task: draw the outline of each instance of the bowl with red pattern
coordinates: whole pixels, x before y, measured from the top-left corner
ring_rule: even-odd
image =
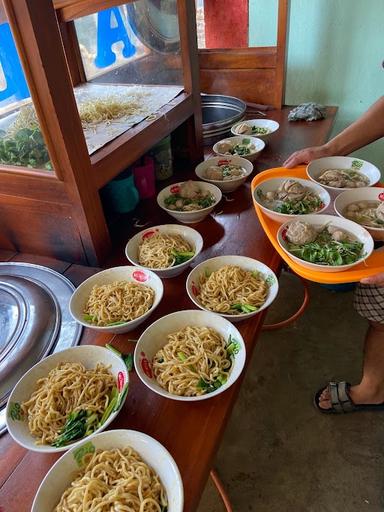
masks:
[[[163,285],[161,279],[153,272],[149,270],[134,266],[120,266],[107,269],[95,274],[82,283],[75,291],[72,296],[69,305],[69,309],[72,316],[75,320],[84,326],[102,332],[109,332],[118,334],[128,332],[134,329],[146,320],[158,306],[163,296]],[[153,303],[145,313],[138,317],[124,323],[118,322],[114,322],[110,325],[98,325],[86,320],[85,309],[88,299],[94,286],[100,286],[114,283],[117,282],[127,282],[134,283],[151,288],[154,292]]]
[[[132,237],[128,242],[125,249],[125,254],[128,260],[133,264],[152,271],[162,278],[170,278],[179,275],[187,269],[190,265],[199,255],[203,247],[203,239],[199,232],[189,226],[174,224],[165,224],[144,229]],[[142,243],[155,235],[181,236],[183,240],[189,244],[191,254],[185,253],[174,253],[169,266],[165,267],[150,267],[140,263],[139,251]],[[160,247],[157,248],[153,247],[153,256],[162,248]]]
[[[123,358],[105,347],[90,345],[83,345],[66,349],[44,358],[35,365],[18,381],[9,397],[6,410],[6,420],[8,431],[14,440],[20,445],[29,450],[42,453],[51,453],[62,452],[91,439],[96,435],[106,429],[119,413],[125,402],[129,386],[129,375]],[[38,439],[32,435],[29,428],[28,415],[22,410],[22,404],[30,399],[32,393],[36,390],[38,381],[47,378],[48,374],[61,363],[81,364],[87,369],[94,369],[98,364],[102,364],[109,369],[115,380],[115,386],[116,400],[115,405],[103,421],[100,421],[92,433],[72,440],[66,444],[59,446],[37,443]],[[59,407],[51,404],[51,415],[52,423],[59,415]]]
[[[214,313],[194,309],[196,310],[181,310],[162,317],[150,325],[143,333],[136,344],[134,356],[134,363],[137,375],[146,386],[157,394],[170,399],[180,401],[194,402],[214,397],[226,391],[240,376],[244,367],[246,358],[246,348],[242,335],[236,327],[226,319]],[[162,386],[160,382],[156,377],[156,369],[154,365],[154,357],[170,340],[169,335],[175,335],[180,342],[181,331],[188,327],[214,330],[221,337],[223,345],[220,349],[216,347],[214,354],[204,349],[204,355],[200,353],[200,359],[190,364],[187,357],[195,358],[198,354],[189,354],[196,342],[196,338],[189,338],[183,348],[174,347],[177,359],[166,363],[170,367],[168,373],[171,377],[171,386]],[[230,365],[225,374],[216,375],[216,381],[200,367],[206,357],[210,368],[216,365],[214,361],[215,355],[224,357],[224,349],[226,358],[230,360]],[[173,391],[173,388],[179,388],[180,378],[189,380],[189,393]],[[201,347],[206,347],[210,343],[207,337]],[[186,371],[181,374],[183,364]],[[225,379],[218,379],[222,375]]]

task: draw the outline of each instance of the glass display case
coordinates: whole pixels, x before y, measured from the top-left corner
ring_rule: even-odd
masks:
[[[110,240],[99,195],[100,189],[165,137],[182,125],[189,138],[185,141],[192,162],[202,158],[200,93],[194,4],[188,0],[139,0],[127,3],[111,0],[41,0],[37,9],[34,0],[0,0],[0,185],[1,189],[0,208],[4,228],[0,234],[0,248],[50,255],[83,263],[100,264],[109,252]]]

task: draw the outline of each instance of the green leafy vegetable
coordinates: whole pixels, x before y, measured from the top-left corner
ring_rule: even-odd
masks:
[[[117,388],[118,387],[114,387],[112,391],[110,396],[108,405],[103,414],[99,422],[99,426],[103,425],[105,422],[115,409],[116,404],[117,406],[119,394]]]
[[[254,306],[247,304],[243,304],[237,303],[231,305],[231,309],[236,310],[242,313],[248,313],[256,311],[258,308]]]
[[[122,357],[122,353],[112,345],[108,343],[105,346],[106,348],[116,354],[117,356]]]
[[[227,353],[229,356],[233,356],[239,353],[241,348],[240,343],[230,335],[228,341],[228,343],[226,349]]]
[[[202,390],[206,393],[210,393],[218,389],[227,382],[228,376],[228,375],[223,373],[219,375],[216,379],[211,382],[208,382],[201,378],[199,380],[197,384],[197,388]]]
[[[180,352],[177,353],[177,356],[181,362],[183,362],[187,361],[188,357],[186,354],[180,351]],[[196,373],[197,373],[196,367],[193,365],[189,365],[188,368],[192,371]]]
[[[183,252],[178,252],[174,250],[172,250],[172,256],[174,256],[175,260],[173,264],[173,266],[175,266],[183,263],[187,261],[193,257],[195,253],[193,251]]]
[[[52,442],[52,446],[57,447],[62,447],[75,440],[80,439],[96,430],[98,423],[98,415],[95,413],[88,413],[84,409],[79,411],[70,413],[63,428],[61,430],[58,437]]]
[[[180,360],[180,361],[185,362],[187,359],[186,353],[185,355],[183,352],[178,352],[177,355]]]
[[[117,349],[112,345],[108,342],[105,346],[105,347],[113,352],[117,355],[122,358],[127,368],[128,372],[132,371],[133,367],[133,354],[131,353],[123,354]]]
[[[127,368],[128,372],[131,372],[133,368],[133,354],[131,353],[129,353],[125,355],[124,354],[123,359],[125,364]]]
[[[83,319],[87,322],[92,323],[96,322],[96,317],[93,316],[88,314],[84,314],[83,317]]]
[[[264,135],[269,133],[270,131],[270,130],[266,128],[253,125],[252,128],[252,134]]]
[[[318,235],[315,241],[301,245],[296,245],[288,242],[288,249],[291,253],[299,258],[312,263],[331,266],[351,264],[359,260],[362,256],[363,243],[356,241],[335,241],[326,226]]]
[[[20,403],[16,402],[12,402],[10,405],[10,415],[11,419],[15,421],[19,421],[23,419],[24,415],[23,411],[22,411]]]
[[[318,210],[323,207],[323,203],[319,197],[315,197],[311,199],[296,200],[286,201],[274,208],[274,211],[284,214],[297,215],[307,214]]]
[[[93,453],[95,451],[95,447],[91,441],[89,441],[78,448],[74,450],[73,455],[75,460],[80,468],[83,464],[83,460],[85,455],[89,453]]]
[[[32,168],[40,168],[50,170],[52,167],[47,149],[40,129],[38,127],[34,128],[21,128],[12,135],[8,134],[4,137],[0,139],[0,162],[4,164],[11,165],[22,166]]]

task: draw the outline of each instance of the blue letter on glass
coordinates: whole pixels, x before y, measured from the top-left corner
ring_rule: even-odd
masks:
[[[116,59],[116,55],[112,50],[112,45],[118,41],[122,41],[124,46],[122,52],[124,57],[128,58],[134,54],[136,50],[130,40],[118,7],[113,8],[107,9],[98,13],[97,40],[97,54],[95,60],[95,65],[100,68],[106,67],[114,63]],[[116,27],[112,27],[112,21],[114,15]]]
[[[4,23],[0,25],[0,65],[2,68],[4,74],[6,85],[5,89],[0,90],[0,101],[4,101],[14,96],[16,100],[21,100],[30,96],[27,84],[15,45],[10,28],[8,23]]]

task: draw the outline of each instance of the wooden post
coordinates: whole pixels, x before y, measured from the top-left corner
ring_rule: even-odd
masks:
[[[80,120],[61,39],[59,27],[51,0],[4,0],[5,7],[24,69],[34,103],[57,176],[64,182],[73,207],[73,214],[76,220],[88,262],[92,265],[100,263],[108,254],[110,247],[110,241],[100,199],[91,179],[91,164]]]
[[[181,50],[183,67],[184,87],[186,92],[192,95],[194,115],[187,121],[187,134],[191,160],[195,162],[203,160],[202,117],[199,78],[200,73],[199,68],[196,31],[196,15],[195,4],[193,0],[178,0],[177,6],[178,10]]]

